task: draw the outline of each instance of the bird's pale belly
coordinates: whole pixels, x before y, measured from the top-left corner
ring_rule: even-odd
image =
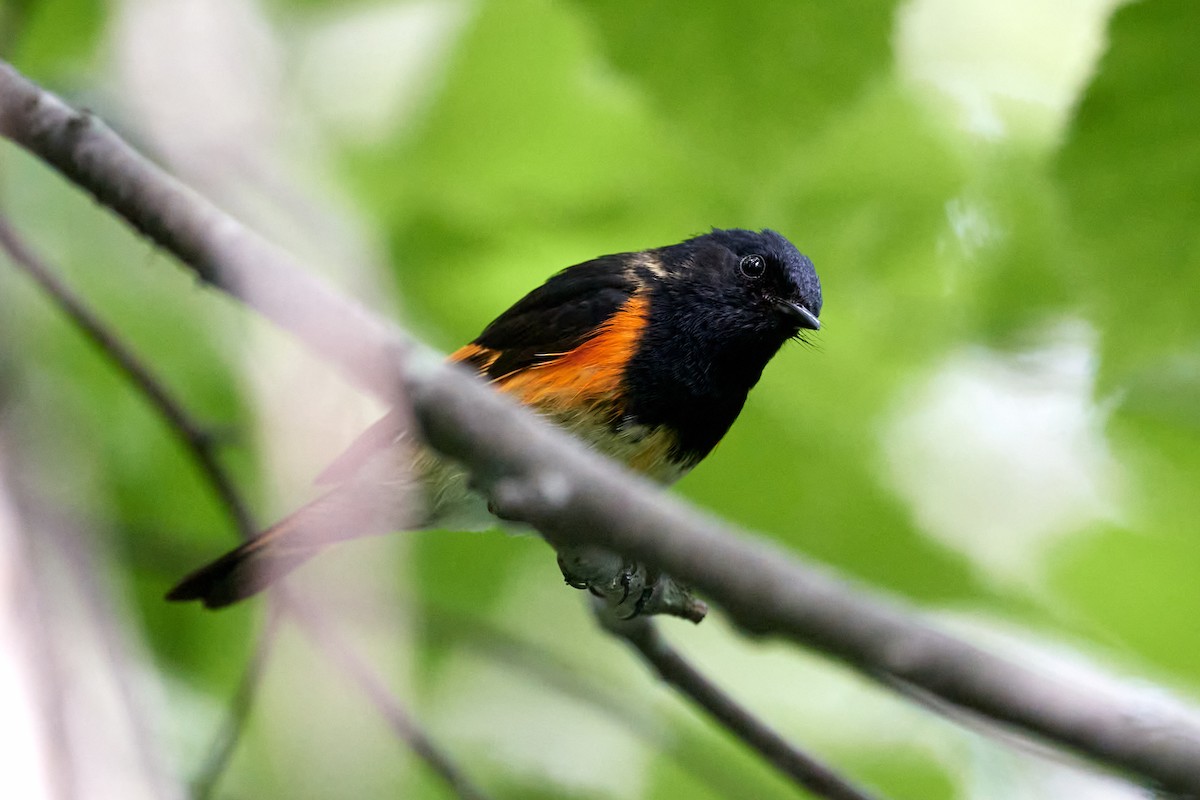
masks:
[[[677,461],[673,457],[676,441],[674,434],[667,428],[630,424],[616,425],[595,415],[576,414],[570,417],[555,415],[550,417],[555,423],[587,443],[595,450],[655,482],[670,485],[685,475],[694,465]],[[486,499],[471,487],[469,477],[461,468],[430,455],[421,468],[428,490],[429,526],[451,530],[482,530],[496,526],[497,519],[488,510]]]

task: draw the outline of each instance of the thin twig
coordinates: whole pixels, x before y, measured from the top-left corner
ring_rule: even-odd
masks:
[[[27,512],[18,517],[16,498],[17,486],[12,486],[10,475],[14,470],[11,442],[5,440],[5,429],[0,425],[0,544],[3,548],[10,585],[0,609],[0,613],[14,614],[3,622],[17,626],[7,634],[25,638],[30,645],[26,657],[34,668],[32,700],[37,704],[46,765],[47,796],[56,800],[76,800],[84,796],[78,771],[79,743],[72,740],[66,700],[71,683],[68,679],[62,644],[50,608],[50,596],[43,578],[37,545],[42,537],[32,530]],[[9,658],[20,658],[19,652],[9,652]],[[74,655],[78,654],[78,643],[73,641]]]
[[[943,631],[900,602],[851,583],[797,555],[709,517],[624,472],[457,369],[442,365],[430,350],[309,276],[292,258],[150,163],[94,117],[78,112],[0,62],[0,133],[44,159],[210,282],[288,330],[362,386],[388,401],[404,386],[424,437],[440,453],[467,465],[501,517],[525,520],[557,546],[592,544],[655,566],[705,594],[747,633],[786,637],[831,655],[872,678],[885,673],[990,718],[1057,743],[1159,787],[1200,796],[1200,716],[1181,703],[1129,687],[1109,692],[1065,680],[997,655]]]
[[[71,797],[86,797],[96,794],[94,785],[86,782],[97,757],[118,754],[129,782],[124,784],[132,795],[163,799],[179,797],[181,787],[166,762],[161,742],[148,719],[149,704],[138,679],[139,653],[121,620],[121,609],[105,582],[94,537],[86,535],[85,527],[58,504],[43,497],[36,486],[23,480],[18,466],[10,471],[29,560],[32,596],[40,595],[42,632],[57,661],[43,677],[51,681],[68,680],[60,687],[63,721],[74,734],[73,722],[85,721],[78,740],[71,735],[58,755],[75,756],[71,762],[51,768],[68,774],[54,776],[60,788],[70,787]]]
[[[615,620],[610,614],[596,614],[607,631],[629,643],[665,682],[687,697],[781,772],[814,794],[827,800],[874,800],[875,796],[856,786],[829,766],[791,744],[778,733],[739,704],[707,678],[663,638],[657,628],[649,619]]]
[[[269,657],[275,643],[279,619],[276,606],[272,605],[269,610],[266,626],[256,640],[255,649],[245,667],[222,728],[215,734],[208,756],[192,782],[192,800],[209,800],[230,764],[240,742],[259,691]]]
[[[471,782],[416,723],[379,676],[347,643],[316,605],[304,600],[285,586],[276,590],[279,601],[292,617],[298,621],[310,639],[346,673],[363,691],[394,732],[419,757],[463,800],[488,800],[489,796]]]
[[[0,213],[0,248],[7,252],[13,263],[38,283],[75,325],[129,380],[149,401],[188,451],[244,539],[252,537],[256,528],[245,504],[217,458],[212,439],[202,427],[194,423],[183,407],[119,337],[77,296],[53,270],[27,246],[4,215]]]
[[[479,652],[495,663],[505,664],[546,688],[596,710],[627,730],[647,746],[660,750],[682,774],[702,785],[717,797],[753,797],[757,799],[781,795],[792,796],[792,784],[772,775],[769,783],[760,770],[736,769],[730,758],[714,759],[706,743],[688,741],[688,730],[669,732],[663,727],[655,710],[644,703],[638,693],[630,693],[624,686],[584,679],[576,667],[552,649],[497,626],[488,620],[447,608],[438,604],[409,598],[408,602],[424,621],[423,625],[433,636]],[[695,717],[686,720],[694,725]]]
[[[166,387],[115,333],[66,284],[50,266],[29,247],[4,215],[0,213],[0,249],[41,287],[76,326],[127,378],[149,402],[192,456],[201,473],[229,514],[241,538],[247,539],[254,535],[254,525],[242,497],[217,459],[211,440]],[[230,715],[216,735],[208,756],[194,783],[195,797],[202,800],[211,794],[235,751],[252,705],[271,638],[269,629],[262,637],[231,702]]]
[[[59,306],[147,397],[198,460],[205,465],[204,473],[221,498],[226,502],[245,539],[253,534],[253,528],[236,488],[211,453],[208,442],[183,407],[114,332],[110,331],[98,318],[21,239],[5,218],[0,214],[0,247],[44,288]],[[281,591],[279,595],[284,610],[297,616],[314,640],[357,682],[397,735],[464,800],[487,800],[487,796],[473,786],[408,715],[400,703],[364,662],[347,649],[316,609]],[[259,680],[266,645],[260,643],[260,649],[249,665],[233,701],[231,715],[213,747],[213,751],[198,781],[198,797],[205,797],[215,787],[234,750],[248,716]],[[263,641],[270,640],[273,623],[269,623]]]
[[[968,731],[1001,743],[1013,750],[1041,760],[1075,770],[1086,771],[1093,767],[1075,754],[1056,749],[1039,740],[1010,729],[960,706],[954,705],[924,690],[887,675],[878,675],[878,681],[915,704],[943,717]]]

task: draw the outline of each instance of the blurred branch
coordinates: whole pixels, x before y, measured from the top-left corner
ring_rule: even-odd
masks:
[[[1086,769],[1086,764],[1077,754],[1056,749],[1039,740],[1011,728],[1002,726],[989,719],[976,714],[960,706],[951,704],[927,692],[886,675],[876,675],[877,680],[916,704],[946,718],[956,724],[983,737],[989,738],[1017,751],[1039,759],[1071,769]]]
[[[666,641],[653,623],[645,617],[626,621],[616,620],[609,615],[596,614],[606,630],[629,643],[664,681],[689,698],[724,727],[761,755],[768,763],[817,796],[831,800],[872,800],[873,795],[855,786],[825,764],[795,747],[711,682]]]
[[[779,795],[784,785],[787,798],[794,796],[789,783],[764,781],[760,770],[733,769],[734,763],[729,759],[713,759],[713,750],[689,735],[689,727],[683,724],[675,731],[664,731],[657,711],[623,686],[585,679],[576,665],[546,646],[504,629],[487,619],[453,610],[439,604],[408,597],[404,601],[419,614],[426,634],[441,642],[475,650],[495,663],[508,666],[539,685],[592,708],[627,730],[647,746],[658,750],[673,763],[679,772],[707,788],[716,797],[753,797],[761,800]],[[693,715],[688,721],[696,723]]]
[[[19,628],[28,628],[34,646],[28,652],[19,647],[0,649],[6,658],[29,657],[35,683],[34,696],[49,693],[35,721],[4,706],[3,724],[26,725],[31,733],[42,732],[48,757],[42,764],[53,796],[62,800],[117,794],[128,797],[179,798],[184,788],[170,765],[154,718],[161,706],[146,690],[144,655],[126,628],[127,614],[105,581],[108,571],[94,531],[57,502],[43,496],[37,484],[27,480],[27,452],[0,429],[0,539],[6,522],[20,541],[0,542],[0,561],[16,557],[21,568],[4,574],[17,582],[6,585],[0,607],[20,608]],[[8,742],[20,738],[14,729],[5,731]],[[9,777],[10,758],[0,782]],[[17,795],[0,791],[5,798]]]
[[[192,782],[192,800],[208,800],[213,794],[221,778],[225,773],[240,742],[260,687],[268,659],[276,639],[279,617],[275,606],[271,606],[265,629],[256,641],[255,649],[247,663],[232,700],[223,726],[215,736],[207,758]]]
[[[175,398],[130,349],[65,283],[22,239],[5,216],[0,213],[0,247],[17,267],[34,279],[76,326],[130,381],[147,399],[191,455],[199,470],[229,514],[241,539],[250,539],[257,530],[245,502],[217,458],[212,437],[194,421]],[[210,796],[234,753],[254,698],[272,639],[270,626],[259,641],[231,703],[230,716],[217,734],[209,756],[194,783],[193,792],[197,800],[203,800]]]
[[[872,676],[888,675],[992,719],[1067,747],[1154,785],[1200,795],[1200,720],[1181,705],[1134,690],[1107,692],[1055,678],[997,656],[934,628],[911,609],[840,579],[824,569],[708,517],[618,469],[460,371],[446,365],[429,350],[305,273],[296,261],[151,164],[94,117],[74,110],[0,63],[0,133],[41,157],[191,268],[203,279],[241,299],[335,364],[356,383],[388,401],[404,388],[428,442],[440,452],[467,465],[499,514],[532,524],[557,546],[588,544],[605,547],[656,566],[703,591],[748,633],[780,635],[821,650]]]
[[[0,425],[0,570],[10,579],[9,588],[0,599],[0,644],[11,663],[18,663],[24,657],[34,678],[29,697],[36,705],[40,744],[45,754],[47,786],[44,796],[48,800],[73,800],[83,796],[77,769],[79,744],[69,737],[70,723],[66,699],[70,684],[64,666],[62,649],[55,636],[57,629],[52,620],[46,591],[38,573],[35,545],[40,537],[31,530],[23,512],[18,520],[16,489],[10,476],[15,467],[11,442],[5,435],[7,431]],[[29,648],[23,654],[18,642],[23,636]],[[6,718],[20,718],[9,708]],[[16,764],[12,764],[3,778],[9,778]],[[13,728],[5,733],[10,737],[17,728]],[[4,410],[0,402],[0,421]]]
[[[167,767],[165,749],[151,718],[147,699],[142,696],[140,683],[143,663],[123,622],[127,619],[104,580],[98,544],[92,533],[72,523],[55,521],[48,517],[38,524],[39,545],[62,562],[83,611],[81,626],[96,636],[97,650],[84,657],[89,671],[95,675],[106,673],[120,702],[121,712],[142,780],[155,797],[167,798],[176,796],[176,780]],[[79,644],[89,636],[69,633],[66,643],[60,641],[63,659],[80,658]],[[111,735],[108,728],[116,719],[91,718],[92,735],[99,738]],[[88,795],[89,785],[81,784],[79,797]],[[74,699],[68,686],[67,703]]]
[[[364,660],[353,651],[316,605],[303,600],[300,596],[282,587],[276,592],[281,604],[300,624],[314,644],[335,662],[357,684],[399,738],[441,778],[462,800],[488,800],[488,796],[472,784],[453,762],[449,760],[417,724],[413,720],[386,685]]]
[[[0,213],[0,247],[16,265],[34,279],[76,326],[130,381],[148,400],[192,456],[203,476],[228,512],[241,538],[253,537],[256,529],[245,503],[216,456],[212,438],[195,422],[176,399],[125,344],[20,237],[5,216]],[[211,795],[235,751],[255,696],[272,637],[271,625],[260,639],[231,703],[229,716],[216,736],[208,758],[192,786],[195,799],[204,800]]]
[[[37,281],[80,329],[124,372],[184,441],[234,518],[244,539],[255,533],[238,491],[212,454],[209,442],[182,406],[111,330],[26,246],[6,219],[0,214],[0,246],[14,262]],[[278,594],[284,610],[294,615],[317,645],[357,682],[396,734],[464,800],[487,800],[487,796],[473,786],[412,720],[386,686],[337,636],[315,609],[282,591]],[[247,667],[231,705],[231,713],[193,787],[197,798],[210,796],[233,755],[256,694],[276,623],[274,613]]]
[[[4,215],[0,214],[0,249],[7,253],[14,264],[34,279],[76,326],[130,381],[148,400],[191,454],[203,476],[228,512],[243,539],[254,535],[256,528],[244,502],[217,458],[212,438],[202,427],[194,423],[182,406],[150,372],[116,334],[108,328],[44,261],[39,258],[22,240]]]

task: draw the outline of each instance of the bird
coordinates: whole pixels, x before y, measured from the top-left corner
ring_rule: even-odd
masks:
[[[802,340],[821,327],[822,290],[813,262],[780,233],[770,229],[717,228],[669,246],[601,256],[563,269],[528,293],[447,358],[605,455],[663,486],[676,482],[705,458],[731,428],[769,361],[788,340]],[[338,540],[402,530],[433,528],[469,530],[490,527],[497,522],[462,468],[407,440],[404,414],[393,410],[366,430],[316,480],[333,488],[253,538],[186,576],[166,595],[170,601],[199,601],[208,608],[221,608],[254,595]],[[559,564],[569,585],[589,589],[588,582],[571,576],[560,554]],[[640,613],[645,598],[639,598],[630,616]]]

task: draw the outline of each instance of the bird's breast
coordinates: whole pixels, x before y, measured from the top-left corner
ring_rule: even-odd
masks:
[[[593,407],[591,411],[581,409],[568,414],[559,413],[551,416],[552,421],[588,444],[597,451],[623,464],[630,469],[662,484],[674,483],[689,471],[695,462],[680,457],[678,434],[668,427],[643,425],[622,414],[619,406],[606,409]]]

